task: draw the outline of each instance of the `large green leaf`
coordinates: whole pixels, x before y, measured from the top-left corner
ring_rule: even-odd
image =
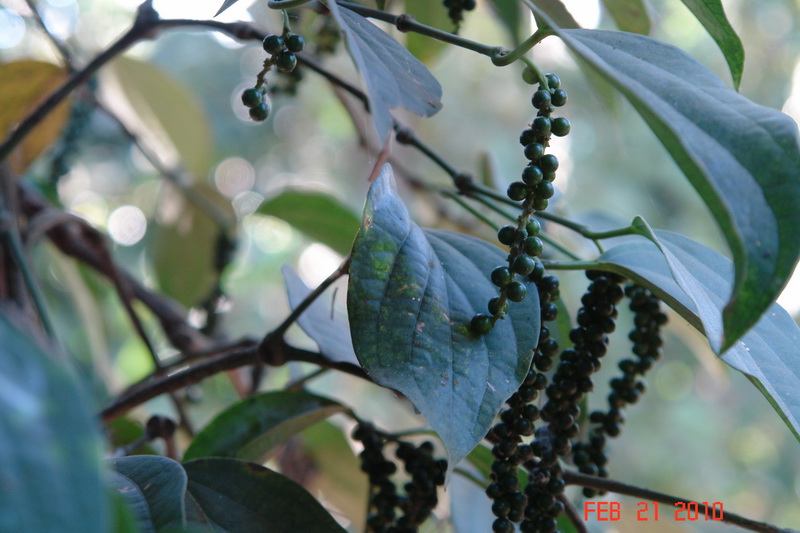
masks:
[[[140,526],[146,531],[152,527],[159,531],[170,525],[184,525],[185,519],[183,499],[187,484],[187,477],[179,462],[161,456],[141,455],[118,458],[112,461],[113,468],[118,475],[116,479],[117,487],[140,519]],[[142,498],[147,505],[144,509]]]
[[[532,3],[543,13],[549,18],[548,25],[553,23],[560,28],[579,28],[580,26],[571,14],[560,0],[532,0]]]
[[[741,41],[727,19],[722,4],[720,0],[682,0],[706,29],[716,42],[723,54],[728,64],[733,79],[734,87],[739,88],[744,66],[745,54]]]
[[[665,231],[654,231],[651,236],[657,243],[642,239],[623,243],[608,250],[598,258],[598,269],[620,273],[649,288],[696,328],[711,338],[717,337],[722,329],[720,314],[732,284],[733,270],[730,260],[718,253],[683,236]],[[748,377],[768,399],[796,436],[800,440],[800,398],[797,393],[800,388],[800,362],[797,357],[800,340],[800,330],[790,315],[777,304],[773,304],[755,326],[721,356],[722,360]]]
[[[492,7],[511,34],[515,43],[519,43],[527,37],[526,35],[530,25],[528,22],[529,17],[522,16],[520,12],[520,3],[516,0],[493,0],[488,4]]]
[[[317,500],[299,485],[278,473],[256,464],[225,458],[212,458],[192,461],[183,465],[189,477],[188,491],[191,497],[215,526],[231,533],[296,532],[311,533],[346,533]]]
[[[405,12],[411,15],[419,22],[434,27],[448,30],[452,29],[452,23],[444,6],[440,4],[432,6],[430,0],[404,0]],[[420,34],[416,32],[407,32],[406,37],[406,48],[418,59],[424,63],[430,63],[447,46],[444,42]]]
[[[354,237],[360,223],[358,217],[347,207],[330,195],[320,192],[285,190],[276,196],[265,201],[257,210],[258,214],[274,216],[287,222],[314,240],[321,242],[342,255],[347,255],[350,251]]]
[[[651,24],[646,6],[643,0],[603,0],[603,3],[614,20],[617,27],[622,31],[638,33],[645,35],[649,33]]]
[[[170,74],[154,64],[121,55],[109,64],[108,71],[116,77],[118,89],[124,95],[132,109],[126,115],[136,120],[135,129],[145,132],[145,138],[168,165],[184,167],[196,176],[204,176],[212,162],[213,150],[211,129],[200,101],[193,91]]]
[[[197,434],[184,455],[184,461],[205,457],[233,457],[246,460],[262,461],[269,452],[292,436],[315,423],[328,417],[335,413],[347,411],[345,407],[331,400],[300,391],[281,391],[261,394],[247,398],[233,405],[221,413]]]
[[[487,242],[467,235],[444,231],[422,230],[411,221],[402,200],[397,196],[390,167],[386,165],[370,189],[352,256],[348,294],[348,308],[355,351],[364,369],[379,384],[399,391],[409,398],[443,440],[453,465],[468,453],[485,435],[499,409],[525,377],[540,330],[538,293],[532,283],[525,301],[511,305],[509,317],[499,321],[488,335],[481,337],[470,333],[469,322],[475,314],[486,312],[487,301],[498,294],[488,277],[492,269],[506,262],[506,253]]]
[[[320,353],[330,360],[338,362],[343,362],[360,365],[353,349],[352,340],[347,319],[345,313],[336,313],[333,300],[337,292],[329,289],[315,299],[298,318],[297,322],[309,337],[315,341],[320,349]],[[302,280],[289,265],[284,265],[281,269],[285,281],[290,308],[294,310],[312,291]]]
[[[40,345],[33,342],[4,316],[0,313],[0,531],[15,532],[72,531],[101,533],[107,531],[111,523],[110,505],[101,469],[103,443],[96,419],[83,390],[55,356],[58,350],[52,347],[53,355],[47,355]]]
[[[720,79],[680,49],[643,36],[628,33],[587,30],[557,30],[558,35],[577,56],[592,66],[629,99],[674,158],[717,220],[733,253],[736,274],[733,291],[724,310],[724,329],[720,344],[727,349],[752,326],[775,299],[793,271],[800,249],[800,156],[797,126],[789,117],[775,110],[755,104],[724,85]]]
[[[388,136],[393,127],[393,120],[389,112],[391,107],[402,107],[421,116],[431,116],[441,109],[442,87],[425,66],[389,35],[364,17],[329,0],[327,3],[343,34],[349,51],[365,82],[369,101],[370,111],[379,139],[383,142]]]

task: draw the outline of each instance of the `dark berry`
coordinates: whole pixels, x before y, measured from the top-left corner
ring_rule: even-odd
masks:
[[[497,297],[490,299],[487,307],[489,312],[493,315],[498,315],[506,313],[508,309],[508,302],[502,302],[502,298]]]
[[[552,197],[555,193],[554,187],[552,183],[548,181],[541,181],[535,188],[535,193],[538,198],[544,199],[548,199]]]
[[[481,335],[485,335],[491,331],[492,327],[491,317],[484,314],[476,314],[471,320],[470,327],[475,334]]]
[[[514,526],[512,522],[506,518],[497,518],[494,522],[492,526],[492,531],[495,533],[513,533],[514,529]]]
[[[553,106],[559,107],[565,105],[567,101],[567,94],[564,90],[560,89],[556,89],[551,96],[551,102]]]
[[[549,204],[548,198],[538,197],[532,202],[531,207],[536,211],[542,211],[546,210]]]
[[[537,161],[541,158],[544,153],[544,147],[541,143],[533,142],[525,146],[524,153],[526,158],[532,161]]]
[[[551,101],[551,96],[550,92],[542,89],[535,92],[532,98],[532,105],[536,108],[540,110],[546,108],[550,105]]]
[[[249,113],[250,117],[254,120],[259,121],[263,121],[267,119],[270,112],[270,108],[266,102],[262,102],[255,106],[250,108]]]
[[[284,46],[284,40],[281,36],[274,34],[268,34],[264,39],[262,43],[263,49],[268,53],[272,55],[276,55],[282,51]]]
[[[541,230],[541,225],[538,220],[534,218],[530,218],[526,225],[526,231],[529,236],[534,236],[538,235]]]
[[[528,279],[535,282],[540,280],[544,274],[545,270],[544,265],[540,261],[536,261],[534,268],[530,275]]]
[[[492,506],[492,510],[493,514],[497,517],[503,518],[507,516],[511,508],[510,504],[504,499],[498,499],[493,502]]]
[[[536,135],[532,129],[526,129],[520,134],[519,141],[521,145],[525,146],[535,141]]]
[[[522,283],[518,281],[513,281],[506,286],[506,295],[508,299],[515,302],[523,301],[527,293],[527,287]]]
[[[503,266],[499,266],[492,271],[491,275],[491,279],[494,284],[499,287],[503,287],[507,285],[512,281],[513,277],[511,273],[507,267]]]
[[[571,126],[569,120],[563,117],[557,117],[551,121],[551,130],[553,135],[560,137],[566,136],[570,131]]]
[[[301,52],[303,49],[305,44],[304,39],[301,35],[294,33],[287,33],[285,40],[285,46],[290,52],[297,53]]]
[[[528,164],[525,168],[522,173],[522,180],[527,184],[533,186],[537,184],[542,181],[543,177],[543,173],[539,167],[533,164]]]
[[[532,124],[532,128],[536,134],[536,135],[546,137],[550,135],[551,129],[551,121],[548,117],[540,116],[535,119]]]
[[[253,88],[249,88],[244,90],[241,96],[242,103],[246,106],[251,108],[263,102],[263,95],[259,89]]]
[[[517,232],[517,227],[510,225],[505,225],[498,231],[497,236],[499,242],[505,245],[509,245],[513,244],[516,238]]]
[[[559,88],[561,84],[560,78],[556,75],[552,73],[547,73],[545,76],[547,80],[549,89],[553,90]]]
[[[297,58],[293,53],[286,51],[279,53],[275,61],[275,63],[279,71],[286,73],[294,70],[297,64]]]
[[[507,196],[511,199],[517,201],[524,200],[528,193],[528,188],[526,184],[520,181],[521,182],[514,182],[510,184],[507,190]]]
[[[539,237],[535,236],[530,236],[525,239],[524,244],[524,248],[527,255],[534,256],[538,256],[542,254],[543,248],[543,242]]]
[[[558,158],[554,155],[550,154],[546,154],[541,158],[539,162],[539,166],[543,173],[555,172],[559,168],[559,163]]]
[[[527,255],[521,254],[514,258],[512,264],[512,268],[515,273],[522,275],[526,275],[530,274],[533,270],[535,265],[535,260],[531,257]]]

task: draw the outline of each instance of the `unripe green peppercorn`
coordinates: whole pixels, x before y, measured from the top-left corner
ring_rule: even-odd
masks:
[[[534,218],[530,218],[526,225],[526,231],[529,236],[534,236],[538,235],[541,229],[541,225],[539,221]]]
[[[249,113],[250,117],[254,120],[259,121],[263,121],[267,119],[271,110],[269,106],[266,102],[262,102],[255,106],[250,108]]]
[[[539,162],[539,166],[543,173],[555,172],[559,168],[559,163],[558,159],[555,155],[551,154],[543,155]]]
[[[522,275],[526,275],[530,274],[534,270],[535,262],[533,258],[524,254],[522,254],[515,257],[512,263],[512,270],[516,273]]]
[[[522,182],[514,182],[509,185],[507,192],[507,196],[512,200],[519,201],[524,200],[528,193],[528,188],[526,184]]]
[[[290,72],[294,70],[297,64],[297,60],[296,56],[292,52],[284,51],[280,52],[275,60],[275,64],[279,71],[286,73]]]
[[[549,106],[551,102],[551,96],[550,92],[542,89],[535,92],[532,98],[532,105],[536,108],[541,110]]]
[[[571,126],[569,120],[563,117],[558,117],[551,120],[551,130],[553,135],[560,137],[566,136],[570,132]]]
[[[561,84],[560,78],[555,74],[551,73],[547,73],[545,76],[547,80],[549,89],[553,90],[559,88]]]
[[[529,144],[525,146],[524,153],[526,158],[532,161],[537,161],[541,158],[544,153],[544,147],[542,144],[534,142]]]
[[[471,320],[470,327],[474,333],[481,335],[485,335],[491,331],[492,327],[491,317],[484,314],[476,314]]]
[[[538,256],[542,254],[543,248],[543,242],[539,237],[535,236],[531,236],[526,238],[524,242],[524,248],[526,253],[531,256]]]
[[[523,182],[529,185],[533,186],[539,183],[543,178],[543,174],[540,168],[534,164],[530,164],[525,167],[522,173],[522,178]]]
[[[272,55],[278,54],[283,50],[284,44],[284,40],[281,36],[274,34],[268,34],[264,39],[262,43],[263,49],[268,53]]]
[[[510,225],[504,225],[498,232],[497,236],[499,242],[505,245],[509,245],[513,244],[516,238],[517,232],[517,227]]]
[[[503,287],[512,282],[513,276],[507,267],[503,266],[499,266],[494,269],[491,274],[491,279],[494,284],[499,287]]]
[[[287,33],[285,40],[285,46],[289,51],[294,53],[298,53],[302,51],[304,47],[304,39],[301,35],[294,33]]]
[[[541,181],[535,188],[535,193],[538,198],[547,199],[551,198],[554,195],[555,191],[554,187],[552,183],[548,181]]]
[[[263,101],[263,95],[259,89],[253,88],[249,88],[244,90],[241,96],[242,103],[247,107],[251,108],[259,104]]]
[[[560,107],[566,104],[567,100],[567,93],[561,89],[556,89],[551,95],[551,101],[552,105],[556,107]]]

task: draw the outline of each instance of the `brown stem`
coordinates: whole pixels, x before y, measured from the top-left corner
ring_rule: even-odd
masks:
[[[704,504],[692,500],[654,491],[621,482],[564,470],[563,478],[567,485],[575,485],[613,492],[651,501],[673,505],[684,503],[691,503]],[[749,519],[725,510],[721,521],[746,529],[763,533],[796,533],[796,530],[780,528],[770,524]]]

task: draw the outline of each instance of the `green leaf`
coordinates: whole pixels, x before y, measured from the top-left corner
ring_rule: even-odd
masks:
[[[532,0],[533,4],[543,13],[549,18],[548,24],[553,23],[560,28],[579,28],[580,26],[571,14],[560,0]]]
[[[523,16],[520,12],[520,3],[516,0],[492,0],[489,4],[493,9],[509,31],[515,43],[519,43],[527,37],[526,33],[529,29],[528,17]],[[554,0],[559,3],[558,0]]]
[[[344,513],[353,524],[363,524],[366,518],[366,502],[369,495],[369,484],[367,476],[356,474],[360,469],[360,460],[354,453],[347,439],[340,428],[328,422],[324,421],[307,429],[300,435],[304,452],[313,461],[314,477],[306,487],[313,493],[321,492],[325,501],[329,501],[334,507]]]
[[[452,23],[445,8],[441,4],[432,6],[430,0],[405,0],[405,12],[411,15],[418,21],[429,26],[444,29],[452,29]],[[447,47],[446,43],[414,32],[407,32],[406,37],[406,47],[411,54],[424,63],[430,63]]]
[[[142,533],[155,533],[155,528],[151,517],[148,503],[141,489],[130,479],[116,472],[111,472],[110,481],[111,485],[116,492],[115,495],[122,499],[122,503],[115,503],[117,513],[121,513],[123,506],[127,513],[135,522]]]
[[[16,532],[69,531],[104,533],[111,525],[111,508],[101,469],[103,444],[97,421],[84,392],[73,375],[55,358],[60,352],[49,346],[47,354],[4,315],[0,314],[0,531]]]
[[[215,525],[225,531],[240,533],[286,532],[321,533],[346,533],[317,500],[299,485],[278,473],[256,464],[226,458],[212,458],[192,461],[184,465],[189,479],[188,489],[191,496]]]
[[[309,337],[316,342],[323,356],[333,361],[350,363],[358,367],[359,363],[354,351],[347,317],[335,312],[333,299],[338,292],[328,290],[314,300],[312,304],[298,317],[297,322]],[[281,270],[285,280],[290,307],[293,311],[312,291],[300,278],[289,265],[284,265]]]
[[[345,407],[331,400],[300,391],[281,391],[261,394],[247,398],[233,405],[221,413],[197,434],[184,455],[184,461],[205,457],[233,457],[246,460],[263,461],[269,452],[295,434],[335,413],[347,411]]]
[[[128,504],[120,493],[112,491],[111,495],[113,514],[113,524],[111,530],[114,533],[151,533],[153,529],[144,529],[140,527],[138,518],[133,509]]]
[[[214,17],[218,16],[219,15],[233,5],[239,1],[240,0],[225,0],[221,7],[219,9],[215,14]]]
[[[380,142],[385,141],[393,127],[393,120],[389,112],[390,107],[402,107],[420,116],[431,116],[441,109],[442,87],[425,66],[389,35],[361,15],[339,6],[333,1],[328,1],[327,5],[339,25],[351,56],[365,81],[372,118]]]
[[[218,274],[215,265],[216,244],[220,231],[219,225],[207,212],[188,200],[182,192],[168,186],[163,188],[157,209],[156,224],[153,225],[153,235],[152,258],[156,280],[163,293],[179,302],[186,307],[192,307],[199,304],[210,292],[216,282]],[[231,220],[235,220],[230,201],[208,185],[199,184],[191,188],[193,194],[216,206],[220,211],[229,215]]]
[[[637,33],[647,35],[650,31],[651,23],[644,0],[603,0],[604,5],[614,20],[617,27],[622,31]]]
[[[355,351],[364,369],[380,385],[398,390],[411,400],[442,439],[449,454],[451,468],[483,438],[500,408],[519,386],[528,371],[532,350],[537,344],[540,325],[538,293],[531,283],[525,301],[510,306],[509,318],[498,321],[488,336],[475,336],[468,325],[475,313],[486,313],[487,302],[499,293],[487,276],[496,266],[506,264],[507,253],[487,242],[467,235],[446,231],[422,230],[411,221],[402,200],[397,196],[390,167],[386,165],[370,189],[352,256],[348,293],[348,308]]]
[[[211,129],[204,110],[196,94],[170,74],[154,64],[121,55],[108,65],[108,69],[116,78],[119,89],[126,98],[130,107],[127,114],[137,121],[136,129],[144,131],[146,139],[154,144],[160,158],[170,166],[185,168],[195,176],[205,176],[212,162],[213,150]]]
[[[187,477],[179,462],[160,456],[140,455],[119,458],[112,461],[113,468],[117,474],[134,485],[138,492],[132,489],[131,485],[120,480],[122,494],[141,518],[146,510],[153,528],[158,531],[171,524],[184,525],[185,519],[183,499],[187,484]],[[142,509],[141,496],[145,499],[147,507]],[[148,521],[141,524],[147,529]]]
[[[720,313],[730,289],[733,270],[730,260],[718,253],[683,236],[665,231],[654,231],[652,236],[658,243],[637,239],[611,248],[598,258],[598,269],[620,273],[650,289],[691,324],[710,338],[717,337],[722,329]],[[790,315],[774,303],[753,328],[721,356],[727,364],[746,375],[767,398],[798,439],[800,439],[800,399],[796,393],[800,388],[800,364],[797,360],[797,348],[800,344],[800,330]]]
[[[682,0],[685,6],[691,11],[713,38],[723,53],[729,67],[733,80],[734,87],[738,90],[743,72],[745,53],[740,39],[729,23],[720,0]]]
[[[752,326],[775,299],[792,273],[800,251],[800,184],[797,171],[800,166],[797,126],[789,117],[775,110],[755,104],[724,85],[715,75],[678,48],[636,34],[588,30],[557,30],[558,34],[575,54],[591,65],[628,98],[668,150],[708,207],[720,226],[733,253],[736,274],[734,288],[724,311],[724,329],[721,346],[727,349]]]
[[[257,213],[263,215],[269,215],[282,219],[305,234],[310,238],[326,245],[341,255],[347,255],[350,251],[356,233],[360,224],[358,217],[347,207],[330,195],[320,192],[309,192],[294,190],[286,190],[266,201],[258,208]]]

